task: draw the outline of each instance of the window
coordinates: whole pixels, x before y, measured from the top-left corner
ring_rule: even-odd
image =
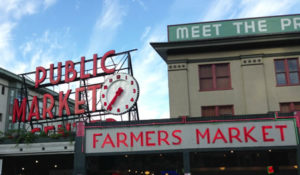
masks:
[[[0,122],[2,122],[2,113],[0,113]]]
[[[280,103],[280,112],[285,113],[287,113],[295,111],[300,111],[300,102],[290,102],[286,103]]]
[[[213,116],[230,115],[234,115],[233,109],[233,105],[227,105],[225,106],[203,106],[202,109],[202,116]]]
[[[231,82],[229,64],[227,63],[223,64],[217,64],[203,65],[199,65],[199,75],[200,91],[213,90],[224,90],[231,89]]]
[[[299,63],[297,58],[291,58],[287,59],[283,59],[275,60],[275,68],[277,85],[279,86],[288,85],[295,85],[300,84],[299,73]]]
[[[5,93],[5,87],[6,86],[2,85],[2,92],[1,92],[3,96]]]

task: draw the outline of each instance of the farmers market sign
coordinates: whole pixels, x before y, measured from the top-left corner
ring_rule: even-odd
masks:
[[[285,146],[293,146],[297,145],[295,124],[293,120],[280,120],[276,121],[244,122],[203,123],[179,124],[144,126],[133,126],[125,127],[99,128],[94,126],[86,127],[85,138],[85,145],[86,153],[105,153],[128,152],[167,150],[194,149],[229,148],[256,147]]]

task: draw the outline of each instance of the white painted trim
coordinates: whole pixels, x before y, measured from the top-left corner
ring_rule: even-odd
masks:
[[[18,144],[20,145],[12,144],[0,144],[0,155],[5,155],[9,156],[22,155],[31,154],[29,155],[40,154],[69,154],[74,153],[74,143],[76,142],[44,142],[46,143],[42,143],[22,144]]]

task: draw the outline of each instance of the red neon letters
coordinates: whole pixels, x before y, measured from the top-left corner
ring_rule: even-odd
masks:
[[[246,126],[242,129],[235,127],[229,127],[226,129],[227,131],[218,128],[216,132],[214,133],[208,128],[201,132],[199,129],[196,129],[196,143],[201,145],[201,141],[205,141],[208,144],[212,143],[213,144],[217,142],[222,143],[228,143],[238,142],[243,143],[254,142],[258,142],[257,138],[254,138],[259,136],[255,135],[253,135],[254,130],[257,130],[258,133],[261,134],[263,143],[264,142],[274,142],[275,138],[270,137],[269,134],[270,130],[275,130],[275,133],[279,131],[278,135],[280,134],[281,141],[285,141],[285,134],[284,129],[286,129],[288,125],[275,125],[275,127],[267,125],[268,126],[261,126],[261,128],[257,128],[254,126],[250,127],[246,127]],[[224,134],[228,132],[228,135]]]
[[[39,99],[34,95],[30,105],[28,116],[26,113],[27,101],[29,99],[23,98],[21,104],[19,104],[19,99],[14,99],[13,112],[13,118],[12,122],[14,123],[18,121],[23,122],[31,121],[33,119],[40,120],[42,114],[42,119],[46,119],[48,118],[53,119],[54,117],[53,112],[52,112],[55,105],[54,97],[50,94],[44,94],[43,99],[43,107],[42,112],[40,115],[39,104]],[[65,65],[64,67],[61,62],[58,62],[57,68],[54,67],[54,64],[50,64],[50,68],[49,73],[50,73],[49,80],[50,84],[54,85],[60,83],[68,83],[78,79],[85,79],[97,76],[97,54],[93,54],[93,70],[92,74],[86,73],[85,70],[85,57],[81,57],[80,66],[80,77],[77,77],[78,72],[75,68],[75,65],[73,61],[69,60],[65,62]],[[85,100],[80,100],[79,97],[81,92],[86,91],[92,91],[92,99],[91,112],[96,111],[96,100],[97,90],[101,88],[101,84],[97,84],[86,87],[80,87],[75,90],[75,99],[74,110],[75,111],[71,112],[68,102],[69,97],[71,93],[71,90],[68,90],[65,95],[62,91],[59,94],[59,106],[58,116],[61,117],[64,110],[66,115],[77,114],[81,114],[85,113],[85,109],[79,107],[85,104]],[[38,88],[45,80],[48,72],[45,68],[40,66],[36,68],[35,81],[35,88]],[[108,69],[105,64],[106,59],[111,56],[115,54],[115,50],[111,50],[106,52],[101,59],[101,67],[104,72],[108,74],[114,73],[115,69],[114,68]],[[65,76],[63,81],[62,74],[62,70],[65,66],[65,70],[64,74]],[[57,76],[55,80],[54,76],[56,74],[54,73],[56,68]],[[50,104],[46,103],[50,101]]]
[[[32,120],[32,118],[35,118],[36,120],[40,120],[41,116],[39,109],[38,100],[37,96],[33,96],[33,99],[30,105],[30,110],[28,114],[28,119],[26,113],[27,99],[23,98],[22,102],[19,106],[19,100],[17,99],[14,100],[13,111],[13,117],[12,122],[14,123],[18,121],[19,122],[28,122]],[[50,94],[44,94],[43,99],[43,101],[42,118],[46,120],[47,116],[51,119],[54,117],[52,111],[54,107],[54,97]],[[72,90],[68,90],[65,95],[62,91],[60,92],[59,93],[59,97],[58,116],[61,117],[63,116],[63,111],[65,111],[67,116],[68,115],[72,115],[71,114],[70,108],[68,103],[68,99]],[[79,92],[83,91],[85,87],[81,87],[74,90],[76,91],[75,95],[77,96],[75,102],[75,108],[73,112],[72,110],[72,114],[80,114],[85,112],[84,109],[79,108],[82,104],[83,106],[85,102],[84,100],[79,100]],[[92,91],[92,107],[91,111],[93,112],[96,111],[96,93],[95,91],[100,88],[101,88],[101,85],[97,84],[97,85],[88,86],[87,91]],[[50,100],[50,104],[46,102]]]
[[[219,144],[223,145],[235,143],[241,143],[248,144],[246,143],[267,142],[283,142],[285,141],[287,125],[285,124],[277,124],[273,125],[251,126],[236,127],[232,126],[219,128],[195,128],[195,132],[193,132],[187,134],[194,138],[195,142],[194,144],[201,145]],[[184,137],[187,133],[183,134],[184,130],[179,129],[169,130],[159,129],[161,130],[150,130],[152,129],[135,132],[130,131],[116,132],[111,133],[109,132],[97,133],[93,133],[92,137],[92,141],[91,145],[93,149],[113,149],[139,147],[154,147],[184,145],[184,140],[188,140],[189,144],[193,144],[189,138]]]
[[[76,71],[74,62],[70,60],[69,60],[65,62],[65,76],[64,83],[68,83],[73,81],[76,80],[77,76],[77,71]],[[52,85],[58,84],[59,82],[63,81],[61,77],[62,75],[62,67],[63,67],[61,62],[59,62],[57,68],[54,68],[54,64],[50,64],[50,76],[49,78]],[[97,54],[94,54],[93,59],[93,73],[91,74],[86,74],[85,71],[85,57],[81,57],[80,66],[80,79],[86,79],[97,75]],[[42,68],[41,66],[36,68],[35,83],[35,88],[38,88],[41,83],[43,83],[47,76],[47,71],[43,66]],[[114,73],[115,69],[114,68],[110,69],[109,69],[105,66],[105,62],[107,58],[115,54],[115,50],[111,50],[107,52],[106,52],[101,59],[101,68],[105,73],[109,74]],[[57,78],[58,79],[54,80],[54,69],[58,69],[57,70]]]
[[[161,130],[157,131],[142,131],[138,133],[134,133],[132,132],[128,133],[122,132],[117,132],[116,135],[112,135],[108,133],[106,134],[101,133],[97,133],[93,134],[93,148],[100,147],[102,148],[109,147],[113,148],[128,147],[142,146],[151,147],[167,145],[179,145],[182,143],[182,139],[179,133],[181,133],[181,130],[174,130],[170,133],[164,130]],[[158,139],[153,139],[156,138]]]

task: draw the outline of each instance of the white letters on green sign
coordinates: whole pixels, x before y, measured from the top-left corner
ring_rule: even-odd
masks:
[[[179,41],[194,40],[209,39],[229,37],[244,36],[251,35],[272,34],[276,34],[294,32],[300,32],[300,15],[291,15],[287,16],[280,16],[259,18],[247,19],[229,20],[225,21],[209,22],[189,24],[174,25],[168,26],[169,41]]]

